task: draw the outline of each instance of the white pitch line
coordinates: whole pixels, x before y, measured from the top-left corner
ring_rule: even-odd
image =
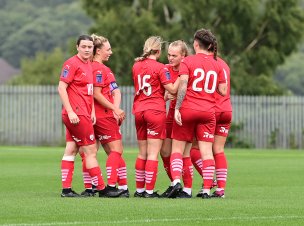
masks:
[[[114,224],[118,224],[139,223],[162,222],[168,222],[189,221],[210,221],[231,220],[238,220],[245,221],[260,220],[289,219],[304,219],[304,216],[255,216],[251,217],[230,217],[198,218],[179,218],[157,219],[153,218],[149,219],[129,220],[111,221],[93,221],[85,222],[87,221],[82,222],[78,221],[72,222],[60,222],[38,223],[26,223],[6,224],[0,224],[0,226],[46,226],[67,225],[95,225]]]

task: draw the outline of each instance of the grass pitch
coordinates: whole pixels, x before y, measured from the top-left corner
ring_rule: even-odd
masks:
[[[303,175],[304,171],[304,151],[278,150],[225,150],[229,165],[227,186],[225,199],[216,199],[204,200],[197,198],[177,200],[173,199],[141,199],[135,198],[123,199],[87,198],[69,199],[60,197],[61,185],[60,163],[64,148],[44,147],[0,147],[0,226],[75,225],[169,225],[248,225],[304,225],[304,196],[302,192],[304,185]],[[132,149],[125,149],[124,156],[127,162],[129,187],[132,196],[135,190],[134,167],[136,155],[136,148]],[[80,193],[83,189],[81,171],[81,159],[77,157],[75,167],[73,189]],[[155,187],[162,193],[169,184],[160,160],[158,179]],[[199,176],[196,172],[194,176],[193,193],[194,197],[199,190],[202,182]],[[99,159],[105,179],[105,154],[100,150]]]

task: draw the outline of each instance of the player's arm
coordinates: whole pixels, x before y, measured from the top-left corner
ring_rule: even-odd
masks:
[[[227,94],[228,84],[228,80],[227,80],[228,78],[227,73],[224,68],[220,71],[219,78],[219,84],[217,90],[218,93],[222,96],[228,95]]]
[[[67,93],[67,89],[68,85],[66,82],[60,81],[59,80],[58,91],[59,95],[63,105],[66,110],[68,114],[69,119],[72,124],[76,124],[79,123],[79,119],[75,112],[74,112],[70,103],[69,98]]]
[[[92,105],[91,119],[93,126],[96,122],[96,118],[95,107],[94,102],[93,100]]]
[[[113,103],[116,109],[115,108],[115,112],[113,109],[113,111],[119,118],[119,120],[124,120],[125,116],[125,112],[120,108],[121,98],[121,92],[119,88],[112,90],[112,94],[114,101],[114,103]]]
[[[188,82],[189,75],[182,74],[184,75],[180,75],[180,79],[179,86],[177,93],[177,98],[175,108],[175,116],[174,116],[176,121],[178,125],[182,125],[181,115],[179,111],[179,110],[181,106],[183,101],[186,94]]]
[[[222,96],[228,95],[227,94],[227,84],[225,83],[220,83],[218,86],[218,93]]]
[[[97,102],[106,108],[110,109],[111,110],[116,114],[121,115],[120,110],[122,111],[121,109],[117,108],[114,104],[107,100],[105,96],[101,93],[102,89],[102,87],[96,86],[95,85],[93,91],[95,100],[97,100]]]

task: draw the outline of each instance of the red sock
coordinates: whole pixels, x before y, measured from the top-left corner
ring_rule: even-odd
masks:
[[[203,161],[203,179],[204,189],[210,189],[212,185],[213,181],[213,179],[215,168],[215,163],[213,159],[208,159]]]
[[[196,148],[192,148],[190,152],[190,155],[192,163],[196,169],[198,173],[202,176],[202,170],[203,166],[202,161],[200,150]]]
[[[135,165],[136,175],[136,189],[143,189],[145,186],[145,172],[146,160],[145,160],[138,158],[137,157]]]
[[[109,155],[108,156],[106,163],[106,169],[107,173],[108,185],[115,186],[117,181],[117,171],[119,167],[120,162],[121,154],[115,151],[111,151]]]
[[[92,187],[92,181],[89,173],[87,167],[86,169],[85,156],[83,152],[81,152],[80,155],[82,159],[82,171],[83,177],[84,187],[87,189],[91,189]]]
[[[61,167],[62,181],[62,188],[71,188],[72,181],[73,177],[74,169],[74,156],[63,156],[61,163]]]
[[[158,161],[150,160],[148,160],[146,161],[145,174],[146,190],[154,190],[155,185],[157,177],[158,165]]]
[[[95,185],[97,185],[97,190],[103,190],[105,187],[104,181],[102,176],[101,171],[99,166],[95,167],[94,167],[90,169],[88,169],[88,171],[92,179],[92,183]]]
[[[191,158],[190,157],[186,157],[184,158],[183,159],[183,179],[184,187],[187,188],[192,188],[193,176],[193,166],[191,160]]]
[[[172,178],[170,167],[170,156],[166,157],[161,156],[163,163],[164,168],[171,182],[173,181]]]
[[[217,180],[217,184],[218,188],[225,189],[226,185],[227,175],[227,162],[226,157],[223,151],[222,153],[221,153],[214,155],[215,161],[216,176]]]
[[[170,159],[170,167],[172,178],[173,180],[178,179],[182,178],[181,177],[182,170],[183,166],[182,154],[178,153],[172,153]]]
[[[120,162],[117,175],[118,175],[118,185],[121,186],[126,186],[127,184],[127,170],[125,161],[122,157],[121,155]]]

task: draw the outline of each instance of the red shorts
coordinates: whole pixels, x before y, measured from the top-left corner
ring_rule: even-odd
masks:
[[[195,134],[197,141],[214,142],[214,134],[216,122],[215,119],[215,112],[205,112],[184,108],[180,109],[182,121],[182,126],[179,126],[174,120],[172,131],[172,138],[178,140],[183,141],[192,142],[194,136]]]
[[[101,144],[106,144],[113,141],[117,140],[121,140],[122,138],[120,130],[120,128],[117,121],[114,117],[107,117],[105,118],[97,118],[94,126],[94,130],[96,138],[97,139],[99,140]]]
[[[76,142],[77,146],[85,146],[93,144],[96,142],[95,139],[93,125],[90,117],[87,117],[82,115],[78,115],[79,120],[80,120],[78,124],[74,124],[70,123],[68,116],[68,115],[63,114],[65,115],[62,115],[62,120],[66,127],[66,141],[72,141]]]
[[[166,138],[172,139],[172,128],[174,119],[174,115],[175,109],[173,108],[169,108],[169,110],[167,114],[166,121]]]
[[[165,130],[166,112],[154,110],[147,110],[145,111],[137,112],[133,115],[135,115],[135,122],[137,134],[137,139],[140,140],[147,140],[147,138],[152,139],[165,139]]]
[[[231,125],[232,117],[232,112],[217,112],[216,115],[216,124],[215,135],[226,137],[228,136],[228,133]]]

